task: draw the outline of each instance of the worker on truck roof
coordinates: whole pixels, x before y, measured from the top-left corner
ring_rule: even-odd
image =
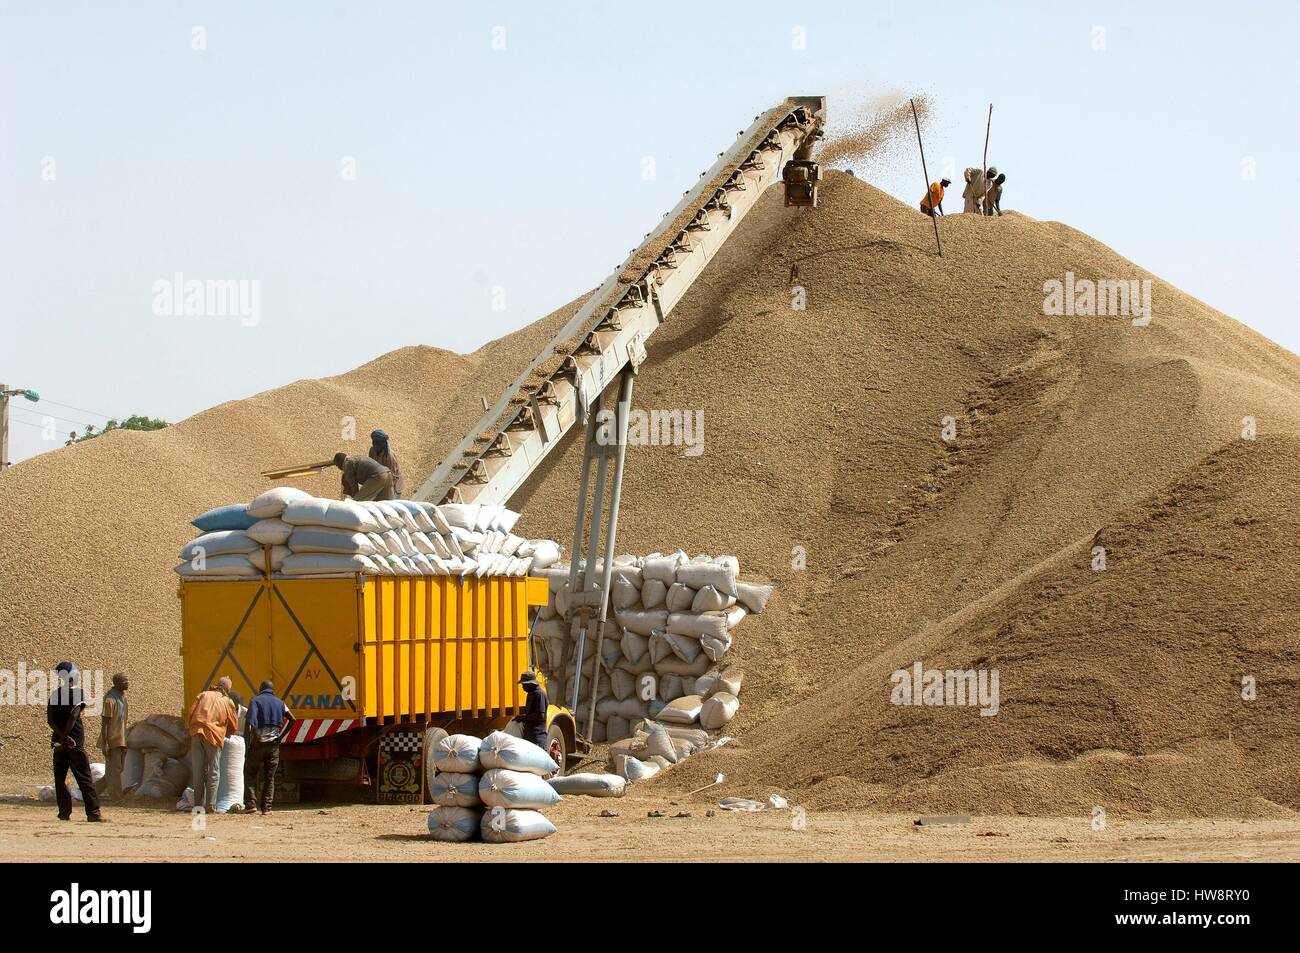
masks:
[[[385,431],[378,429],[371,432],[372,444],[368,454],[369,458],[388,468],[392,472],[393,490],[395,498],[401,498],[404,493],[404,479],[399,462],[389,446],[389,437]]]
[[[549,703],[545,690],[541,686],[535,674],[531,671],[526,671],[520,676],[519,683],[526,691],[526,700],[524,709],[515,719],[521,726],[523,739],[535,744],[543,750],[547,750],[547,714]]]
[[[339,452],[333,458],[334,465],[342,471],[342,488],[344,496],[359,501],[381,501],[394,499],[392,470],[369,457],[352,456]]]
[[[932,217],[936,214],[943,216],[942,204],[945,194],[945,190],[951,183],[949,179],[944,178],[937,182],[931,183],[928,192],[922,199],[920,203],[920,209],[923,213]]]

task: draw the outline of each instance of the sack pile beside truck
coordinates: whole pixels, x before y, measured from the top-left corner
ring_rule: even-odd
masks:
[[[630,737],[643,720],[713,731],[723,728],[737,714],[742,675],[727,663],[736,627],[750,614],[763,612],[774,587],[740,581],[738,560],[733,556],[688,556],[682,553],[616,557],[611,580],[609,611],[599,651],[594,631],[584,643],[577,714],[579,724],[586,730],[593,692],[596,698],[592,742],[613,742]],[[571,704],[575,673],[579,618],[573,611],[569,564],[555,564],[539,573],[548,579],[549,601],[541,610],[534,634],[539,667],[546,675],[554,704]]]

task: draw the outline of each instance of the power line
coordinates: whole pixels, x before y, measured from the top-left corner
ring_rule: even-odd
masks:
[[[17,418],[11,418],[12,422],[24,424],[39,429],[45,429],[45,425]]]
[[[85,421],[62,417],[57,415],[49,414],[42,414],[38,411],[22,407],[15,407],[11,409],[15,412],[23,412],[35,414],[53,419],[80,426],[86,426]],[[20,418],[16,417],[12,419],[22,422],[27,422]]]
[[[42,395],[39,402],[47,403],[89,414],[104,419],[109,419],[111,415],[105,414],[95,411],[51,400]]]

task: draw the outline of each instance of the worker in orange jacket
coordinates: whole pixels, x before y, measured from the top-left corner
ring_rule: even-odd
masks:
[[[949,179],[945,178],[937,182],[931,183],[928,193],[923,197],[920,203],[920,209],[923,213],[932,217],[936,214],[943,216],[942,204],[946,189],[951,183]]]

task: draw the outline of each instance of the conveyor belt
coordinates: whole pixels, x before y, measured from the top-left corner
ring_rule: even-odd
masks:
[[[825,97],[793,97],[762,113],[596,292],[508,388],[414,495],[414,499],[436,502],[506,503],[575,423],[584,420],[589,406],[630,362],[635,368],[643,361],[645,341],[665,319],[768,186],[779,180],[783,166],[810,134],[820,130],[825,120]]]

